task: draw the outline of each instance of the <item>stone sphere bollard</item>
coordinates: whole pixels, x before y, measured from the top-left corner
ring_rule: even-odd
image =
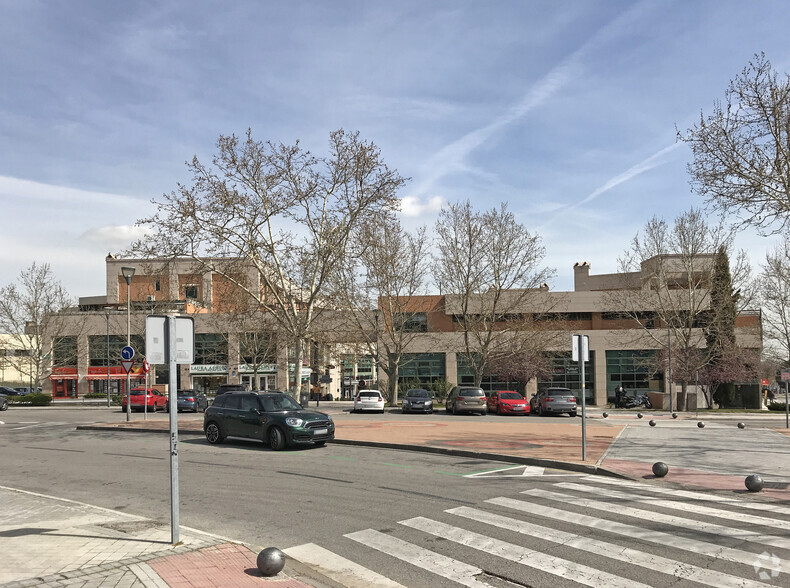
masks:
[[[701,421],[700,420],[697,424],[698,428],[703,428],[705,427],[705,423]]]
[[[673,419],[677,419],[678,418],[678,414],[674,412],[671,415]]]
[[[268,547],[259,552],[257,559],[257,566],[262,575],[267,576],[275,576],[282,570],[285,564],[285,554],[277,548],[273,547]]]
[[[745,424],[743,422],[739,422],[737,425],[737,426],[739,429],[743,429],[745,428]]]
[[[762,490],[764,485],[761,475],[748,475],[745,480],[745,485],[747,489],[751,492],[758,492]]]
[[[656,425],[656,421],[652,420],[651,421],[650,419],[649,424],[651,427],[655,427]]]
[[[608,416],[608,412],[603,412],[602,415],[603,418],[607,418]]]
[[[642,419],[644,415],[642,414],[644,413],[639,412],[637,415],[638,418],[641,419]]]
[[[663,477],[667,475],[668,471],[668,466],[663,462],[655,462],[652,467],[653,474],[657,477]]]

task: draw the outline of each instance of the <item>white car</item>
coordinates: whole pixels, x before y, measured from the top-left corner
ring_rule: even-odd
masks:
[[[362,411],[375,411],[384,412],[385,401],[381,393],[377,390],[359,390],[354,399],[353,412]]]

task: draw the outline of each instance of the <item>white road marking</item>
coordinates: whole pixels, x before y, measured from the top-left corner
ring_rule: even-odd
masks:
[[[593,493],[597,496],[602,496],[624,500],[629,500],[641,503],[647,503],[665,508],[708,515],[712,517],[777,528],[783,530],[790,530],[790,521],[785,521],[749,514],[709,507],[696,503],[681,502],[650,497],[644,497],[631,493],[599,488],[572,483],[559,483],[555,486],[565,489],[588,493]]]
[[[714,543],[688,538],[682,535],[665,532],[585,515],[568,510],[562,510],[543,505],[507,498],[500,498],[488,499],[484,502],[523,512],[577,525],[617,534],[661,545],[689,551],[750,566],[755,562],[755,553],[722,546]],[[576,504],[574,497],[557,498],[558,501]],[[545,497],[552,498],[551,493],[546,493]]]
[[[763,588],[770,585],[761,582],[753,581],[688,564],[678,565],[677,561],[615,544],[559,530],[553,529],[468,507],[458,507],[445,512],[540,539],[596,554],[608,558],[625,560],[632,564],[683,579],[689,580],[717,588]]]
[[[313,543],[309,543],[282,550],[289,556],[310,566],[330,578],[349,588],[406,588],[400,584],[362,566]]]
[[[519,465],[483,472],[479,472],[465,475],[462,477],[473,478],[488,478],[509,477],[542,476],[549,476],[544,474],[545,468],[536,466],[525,466]],[[503,474],[499,472],[509,472],[523,468],[523,472],[520,474]],[[571,475],[569,474],[557,474],[564,476]]]
[[[423,517],[417,517],[398,523],[454,542],[554,575],[580,583],[587,586],[614,588],[635,588],[648,586],[630,579],[618,576],[597,569],[499,540]]]
[[[344,535],[346,537],[429,572],[473,588],[492,588],[489,584],[478,581],[475,577],[483,573],[481,569],[401,540],[371,529],[365,530]]]
[[[590,482],[621,486],[642,490],[646,492],[656,493],[688,499],[723,503],[736,505],[740,508],[746,508],[790,515],[790,508],[771,503],[750,501],[745,499],[715,494],[674,489],[627,480],[622,480],[600,476],[585,476],[582,480]]]
[[[744,529],[736,529],[713,523],[709,523],[687,518],[634,508],[608,502],[602,502],[558,493],[553,491],[549,492],[537,489],[522,491],[522,493],[554,500],[559,500],[576,506],[609,512],[615,511],[620,514],[632,517],[641,520],[647,520],[675,526],[681,529],[691,529],[706,533],[736,538],[745,541],[755,542],[784,549],[790,549],[790,540],[782,537],[767,535]]]
[[[10,430],[20,430],[50,426],[54,426],[63,425],[69,423],[61,422],[45,422],[41,423],[36,423],[21,427],[15,427]],[[20,424],[19,422],[15,424]]]

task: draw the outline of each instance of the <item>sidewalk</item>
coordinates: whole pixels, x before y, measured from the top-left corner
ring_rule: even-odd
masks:
[[[171,532],[169,524],[81,503],[0,486],[0,562],[0,587],[9,588],[36,586],[81,588],[180,588],[216,586],[306,588],[316,585],[296,579],[289,565],[275,578],[262,577],[256,565],[257,553],[245,545],[181,526],[179,546],[171,546]]]

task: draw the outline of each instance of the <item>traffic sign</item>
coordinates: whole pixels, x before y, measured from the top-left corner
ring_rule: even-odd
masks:
[[[147,374],[150,370],[150,365],[147,360],[143,360],[142,367],[143,372]]]
[[[131,360],[134,358],[135,352],[133,348],[129,345],[122,347],[121,353],[122,359],[123,360]]]
[[[123,368],[127,374],[130,372],[134,364],[134,360],[122,360],[121,363]]]
[[[781,374],[781,380],[784,381],[790,381],[790,371],[782,371]]]

